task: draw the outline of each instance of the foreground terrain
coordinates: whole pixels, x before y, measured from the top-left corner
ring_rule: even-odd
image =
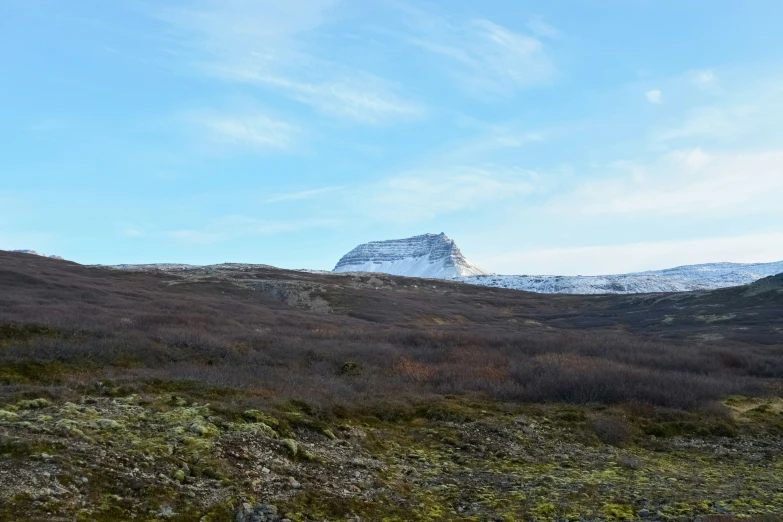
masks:
[[[0,252],[0,520],[167,520],[178,521],[281,520],[318,521],[499,520],[779,520],[783,512],[783,277],[764,279],[752,285],[710,292],[624,296],[547,296],[447,282],[374,275],[311,274],[237,265],[186,269],[126,271],[85,267],[63,261]]]

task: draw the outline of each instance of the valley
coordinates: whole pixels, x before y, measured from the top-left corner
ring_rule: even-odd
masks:
[[[0,253],[0,518],[11,520],[289,520],[293,521],[524,520],[729,520],[733,517],[773,520],[782,515],[783,437],[783,275],[744,286],[704,292],[598,296],[544,295],[444,281],[375,274],[336,274],[281,270],[263,265],[225,265],[124,270],[86,266],[24,254]]]

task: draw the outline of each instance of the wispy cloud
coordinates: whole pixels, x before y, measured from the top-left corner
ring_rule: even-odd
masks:
[[[214,75],[230,81],[253,84],[281,92],[290,98],[310,106],[328,115],[368,124],[386,123],[395,120],[418,118],[426,112],[423,106],[417,103],[405,100],[401,96],[394,94],[391,84],[374,75],[358,71],[346,72],[340,77],[322,81],[298,80],[278,74],[270,74],[253,64],[237,64],[230,66],[220,64],[211,66],[207,69]],[[334,65],[322,64],[323,69],[334,68]]]
[[[645,98],[646,96],[647,101],[653,104],[658,104],[662,103],[662,90],[653,89],[655,90],[650,90],[645,93]]]
[[[339,227],[342,223],[338,220],[321,218],[284,221],[280,220],[269,220],[237,215],[232,215],[212,220],[202,227],[195,229],[179,229],[166,231],[163,235],[171,239],[192,244],[207,244],[218,243],[244,237],[261,236],[295,232],[310,229]]]
[[[688,75],[689,81],[694,85],[703,90],[715,90],[718,86],[718,78],[716,74],[713,70],[706,69],[702,70],[697,70],[691,71]]]
[[[318,45],[307,45],[315,31],[329,23],[336,0],[290,0],[283,2],[275,0],[197,0],[192,7],[160,10],[155,13],[156,17],[166,23],[181,44],[186,58],[198,72],[230,82],[251,84],[280,94],[331,116],[363,123],[377,124],[422,116],[424,107],[397,94],[395,85],[363,70],[320,58]]]
[[[562,35],[561,31],[546,22],[541,15],[531,17],[528,22],[527,26],[535,35],[546,38],[558,38]]]
[[[694,99],[698,102],[690,106],[681,117],[679,123],[654,130],[651,137],[658,145],[676,141],[678,146],[689,145],[704,146],[712,142],[739,142],[743,140],[749,145],[756,147],[761,143],[768,143],[770,139],[780,135],[780,122],[783,117],[783,79],[778,75],[764,77],[749,81],[737,77],[741,73],[735,73],[734,82],[727,80],[727,87],[719,85],[716,73],[710,70],[689,71],[671,87],[679,91],[681,97],[689,90],[693,96],[693,86],[710,94],[697,92]],[[712,103],[704,104],[704,99],[710,99]]]
[[[537,173],[517,169],[497,168],[454,167],[436,170],[406,172],[382,180],[365,188],[366,195],[362,198],[369,207],[363,210],[379,220],[401,222],[415,222],[454,212],[471,210],[491,203],[505,201],[529,194],[537,189]]]
[[[184,117],[185,122],[190,125],[209,142],[220,146],[257,151],[274,149],[279,150],[286,150],[292,147],[299,130],[296,126],[285,122],[273,119],[263,113],[257,112],[246,114],[222,114],[214,112],[191,112]]]
[[[581,214],[589,216],[612,215],[688,215],[706,217],[755,214],[779,214],[782,210],[777,200],[783,189],[783,150],[751,153],[709,153],[697,148],[667,154],[650,164],[623,164],[624,172],[602,180],[583,184],[564,198],[554,203],[552,208],[560,212]]]
[[[745,132],[747,121],[753,118],[756,108],[751,105],[739,105],[735,106],[714,106],[700,107],[690,110],[682,123],[676,126],[657,132],[654,137],[655,141],[662,142],[695,138],[726,139],[734,138]]]
[[[265,203],[274,203],[313,199],[325,194],[334,192],[343,188],[342,186],[331,186],[329,187],[325,187],[294,192],[284,193],[274,195],[264,200]]]
[[[485,19],[475,19],[463,22],[454,23],[444,18],[417,8],[405,5],[404,10],[408,17],[410,34],[406,36],[408,42],[423,50],[443,58],[446,69],[464,90],[483,98],[511,95],[519,90],[542,84],[551,79],[555,72],[555,67],[547,54],[543,43],[537,38],[517,32]],[[539,30],[546,29],[540,19],[536,24]]]

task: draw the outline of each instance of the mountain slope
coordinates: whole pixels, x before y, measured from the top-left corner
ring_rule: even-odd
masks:
[[[462,254],[456,244],[443,233],[439,234],[426,234],[405,239],[371,242],[356,247],[340,259],[333,271],[338,272],[379,272],[401,276],[450,279],[455,277],[485,275],[485,272],[468,261]]]
[[[770,263],[745,264],[733,263],[718,263],[683,266],[664,270],[614,275],[590,276],[567,276],[487,275],[456,278],[463,282],[485,286],[531,291],[541,293],[586,294],[621,294],[710,290],[749,284],[764,277],[783,273],[783,261]]]

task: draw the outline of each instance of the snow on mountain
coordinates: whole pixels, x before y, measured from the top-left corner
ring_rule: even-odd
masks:
[[[413,277],[449,279],[466,276],[479,276],[488,274],[467,260],[453,241],[443,234],[426,234],[405,239],[370,242],[356,247],[340,259],[333,272],[376,272]]]
[[[59,256],[55,255],[50,255],[48,256],[44,254],[41,254],[36,251],[32,250],[25,249],[23,250],[10,250],[10,252],[17,253],[21,253],[30,255],[34,255],[43,257],[47,257],[51,259],[63,260],[63,258]]]
[[[710,290],[748,284],[767,276],[783,273],[783,261],[770,263],[745,264],[733,263],[717,263],[683,266],[669,269],[617,275],[591,276],[560,276],[496,275],[484,275],[456,278],[456,280],[472,284],[529,291],[542,293],[587,294],[621,294]]]

